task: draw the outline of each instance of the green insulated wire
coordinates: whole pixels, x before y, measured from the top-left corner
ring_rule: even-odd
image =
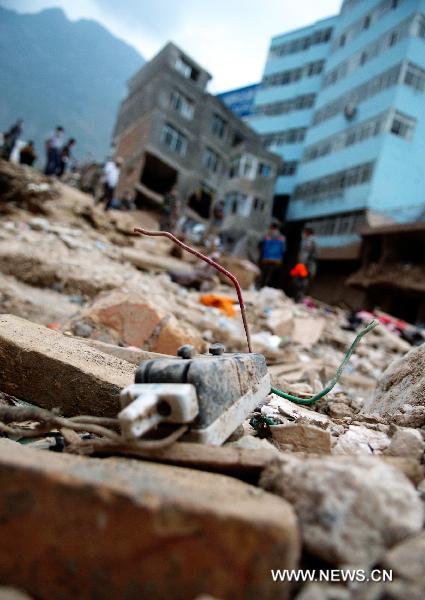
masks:
[[[271,392],[294,403],[301,405],[311,405],[329,393],[334,387],[341,377],[342,373],[355,349],[363,336],[364,336],[377,326],[379,322],[373,319],[365,328],[360,331],[347,351],[343,360],[337,370],[334,378],[330,380],[322,391],[312,397],[307,399],[298,397],[284,392],[271,386]]]

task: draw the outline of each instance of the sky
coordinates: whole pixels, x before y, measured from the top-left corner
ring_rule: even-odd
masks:
[[[94,19],[102,24],[114,34],[135,47],[148,60],[154,56],[167,41],[172,40],[212,74],[213,78],[209,88],[214,93],[260,81],[269,43],[272,36],[309,24],[316,20],[337,14],[342,0],[0,0],[0,5],[21,12],[37,12],[48,7],[62,7],[71,20],[83,18]]]

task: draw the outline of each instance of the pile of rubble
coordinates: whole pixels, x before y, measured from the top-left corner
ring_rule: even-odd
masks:
[[[296,598],[300,600],[337,599],[423,598],[425,583],[424,547],[425,345],[413,347],[390,326],[378,326],[363,339],[334,390],[309,408],[274,395],[266,395],[226,444],[217,447],[180,441],[166,448],[114,449],[114,443],[99,448],[104,424],[117,416],[120,390],[133,382],[136,365],[149,358],[175,354],[180,346],[190,343],[199,354],[218,341],[230,352],[247,352],[246,340],[234,290],[213,274],[212,301],[205,302],[203,292],[173,284],[169,272],[185,273],[199,266],[192,255],[175,258],[170,241],[134,236],[133,226],[156,229],[155,215],[141,212],[105,214],[88,195],[16,166],[0,162],[0,431],[0,461],[2,540],[0,547],[0,581],[38,597],[104,596],[196,598],[206,594],[218,598]],[[319,392],[333,376],[354,336],[356,328],[344,310],[311,300],[297,305],[279,289],[252,289],[255,270],[236,258],[221,259],[241,278],[254,351],[265,355],[273,386],[307,400]],[[276,569],[363,569],[369,581],[297,583],[276,578]],[[43,413],[44,433],[31,438],[37,420],[34,405],[56,413]],[[372,580],[370,572],[392,571],[392,581]],[[235,301],[233,317],[224,308],[223,297]],[[25,418],[13,423],[13,409],[25,410]]]

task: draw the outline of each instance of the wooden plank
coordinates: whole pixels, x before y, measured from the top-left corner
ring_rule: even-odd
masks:
[[[183,442],[177,442],[165,449],[144,449],[132,444],[122,444],[118,446],[112,443],[108,443],[103,440],[88,440],[75,445],[71,444],[68,448],[69,452],[88,455],[120,455],[180,466],[232,475],[245,480],[252,480],[259,476],[262,469],[277,456],[277,452],[267,449],[250,449],[227,446],[213,446],[202,444]]]

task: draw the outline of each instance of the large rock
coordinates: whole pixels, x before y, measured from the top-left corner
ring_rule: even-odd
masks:
[[[422,458],[424,451],[424,441],[420,432],[415,429],[399,429],[394,434],[392,438],[387,452],[389,455],[403,457],[411,457],[419,460]]]
[[[178,347],[184,344],[192,344],[198,351],[202,351],[205,345],[199,334],[194,330],[178,322],[175,317],[153,303],[146,294],[133,290],[117,289],[99,295],[90,307],[82,311],[78,317],[78,323],[84,322],[93,326],[111,330],[116,337],[116,341],[154,352],[169,354],[175,354]]]
[[[303,452],[317,454],[331,454],[331,437],[330,432],[312,425],[301,423],[290,423],[283,425],[271,426],[272,439],[281,450],[288,450],[298,452]]]
[[[404,405],[416,405],[425,406],[425,344],[414,348],[403,357],[396,360],[387,368],[382,377],[378,383],[375,396],[369,406],[367,407],[369,412],[385,415],[395,413]]]
[[[412,484],[402,473],[378,458],[370,457],[343,457],[297,458],[289,455],[265,469],[260,484],[265,488],[279,494],[291,503],[299,517],[304,545],[308,552],[335,565],[347,565],[359,567],[369,567],[385,554],[386,550],[407,537],[421,530],[423,522],[423,507],[418,495]]]
[[[362,425],[350,425],[346,431],[338,439],[333,449],[334,454],[364,454],[368,455],[375,454],[381,454],[387,449],[390,444],[390,438],[383,432],[368,428]]]
[[[260,269],[254,264],[251,261],[234,256],[230,256],[222,255],[218,262],[235,276],[243,289],[248,289],[253,284],[260,274]],[[220,279],[224,283],[233,286],[229,278],[221,273],[217,273]]]
[[[288,597],[289,583],[273,583],[269,569],[292,569],[297,567],[300,547],[296,518],[292,509],[285,501],[235,479],[220,475],[126,459],[92,459],[33,450],[10,441],[0,440],[0,516],[2,527],[0,542],[0,579],[4,584],[18,586],[37,598],[107,598],[112,599],[169,598],[186,600],[206,593],[216,598],[228,599]]]
[[[89,414],[93,415],[116,416],[119,406],[119,394],[122,388],[133,382],[135,366],[130,363],[99,351],[75,339],[12,315],[0,315],[0,390],[48,409],[57,407],[66,415]]]
[[[187,271],[190,266],[187,262],[174,258],[171,255],[157,254],[139,248],[137,249],[124,249],[122,252],[122,259],[128,261],[137,268],[151,272],[165,272],[169,271],[178,272],[182,272]],[[132,227],[134,228],[134,221]]]
[[[41,239],[37,232],[33,232],[29,244],[27,240],[0,240],[0,271],[5,274],[12,275],[21,281],[33,286],[53,288],[69,294],[80,294],[92,297],[102,291],[120,287],[124,284],[129,269],[133,273],[130,265],[127,270],[124,265],[117,269],[116,265],[107,260],[94,248],[90,250],[90,254],[85,251],[69,250],[61,242]]]
[[[425,532],[422,532],[418,535],[410,538],[397,545],[387,553],[382,562],[384,567],[393,570],[395,575],[404,579],[422,584],[422,591],[425,591]]]
[[[274,334],[283,337],[291,334],[294,326],[294,322],[293,309],[291,305],[287,307],[273,309],[270,314],[267,318],[267,325]]]

